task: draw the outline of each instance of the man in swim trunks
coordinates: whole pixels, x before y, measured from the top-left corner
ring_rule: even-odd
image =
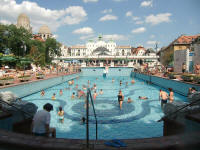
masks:
[[[163,109],[163,107],[167,102],[168,98],[168,94],[164,91],[160,89],[159,101],[161,97],[161,106]]]

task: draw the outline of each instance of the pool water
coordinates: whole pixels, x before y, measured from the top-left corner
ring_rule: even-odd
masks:
[[[91,88],[95,82],[97,86],[97,93],[99,93],[100,89],[103,89],[103,95],[98,95],[94,103],[96,111],[98,122],[98,139],[115,139],[113,138],[122,139],[145,138],[155,137],[159,137],[163,135],[163,122],[157,122],[163,115],[160,104],[159,97],[159,87],[152,85],[146,83],[142,80],[135,79],[136,83],[132,85],[131,82],[131,78],[128,76],[124,76],[110,77],[104,78],[101,76],[82,76],[78,79],[74,79],[75,82],[74,85],[70,86],[66,82],[61,84],[45,90],[45,95],[41,96],[39,92],[22,99],[28,101],[29,101],[37,105],[38,109],[42,109],[43,105],[48,102],[54,105],[54,109],[51,113],[51,126],[56,127],[57,133],[58,138],[86,139],[86,125],[81,125],[81,119],[84,115],[85,118],[85,100],[76,98],[72,100],[71,97],[72,93],[78,91],[75,87],[78,83],[79,89],[82,88],[82,84],[87,86],[89,79]],[[90,139],[95,139],[96,134],[95,125],[95,121],[93,111],[91,106],[90,109],[90,125]],[[120,111],[117,98],[118,93],[121,88],[124,95],[124,100],[123,105]],[[62,106],[65,113],[64,117],[64,121],[65,122],[61,123],[57,114],[59,106]],[[174,99],[179,100],[186,101],[186,98],[180,95],[175,93]],[[149,100],[139,100],[137,96],[147,96]],[[129,96],[133,101],[132,103],[126,103]],[[51,99],[53,93],[56,93],[56,100]],[[63,95],[59,96],[59,91],[61,88],[63,91]],[[120,87],[119,81],[121,80],[123,83]],[[112,78],[114,78],[116,82],[112,83]],[[128,82],[128,86],[124,83]]]

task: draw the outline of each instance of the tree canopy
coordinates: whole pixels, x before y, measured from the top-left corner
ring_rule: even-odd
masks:
[[[23,27],[19,28],[12,24],[10,25],[4,25],[0,24],[0,52],[4,55],[10,54],[14,55],[15,58],[25,57],[29,58],[37,65],[43,66],[51,63],[53,59],[56,55],[60,57],[60,47],[62,45],[53,38],[49,38],[45,41],[41,41],[33,39],[33,35],[24,28]]]

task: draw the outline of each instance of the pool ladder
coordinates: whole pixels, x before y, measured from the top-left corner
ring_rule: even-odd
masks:
[[[87,89],[86,105],[86,145],[88,149],[89,147],[89,100],[90,98],[91,102],[94,114],[96,125],[96,141],[98,138],[97,139],[98,135],[98,124],[95,110],[94,105],[94,104],[90,88]]]

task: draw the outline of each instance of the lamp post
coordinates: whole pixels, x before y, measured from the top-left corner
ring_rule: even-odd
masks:
[[[22,41],[23,45],[22,44],[23,50],[23,58],[24,58],[26,51],[26,46],[24,41]],[[24,64],[24,76],[25,74],[25,62]]]
[[[9,47],[8,39],[7,39],[6,44],[6,49],[4,53],[8,55],[9,53],[10,55],[10,51],[8,47]],[[9,38],[10,33],[7,29],[5,32],[4,30],[4,35],[8,38]]]

